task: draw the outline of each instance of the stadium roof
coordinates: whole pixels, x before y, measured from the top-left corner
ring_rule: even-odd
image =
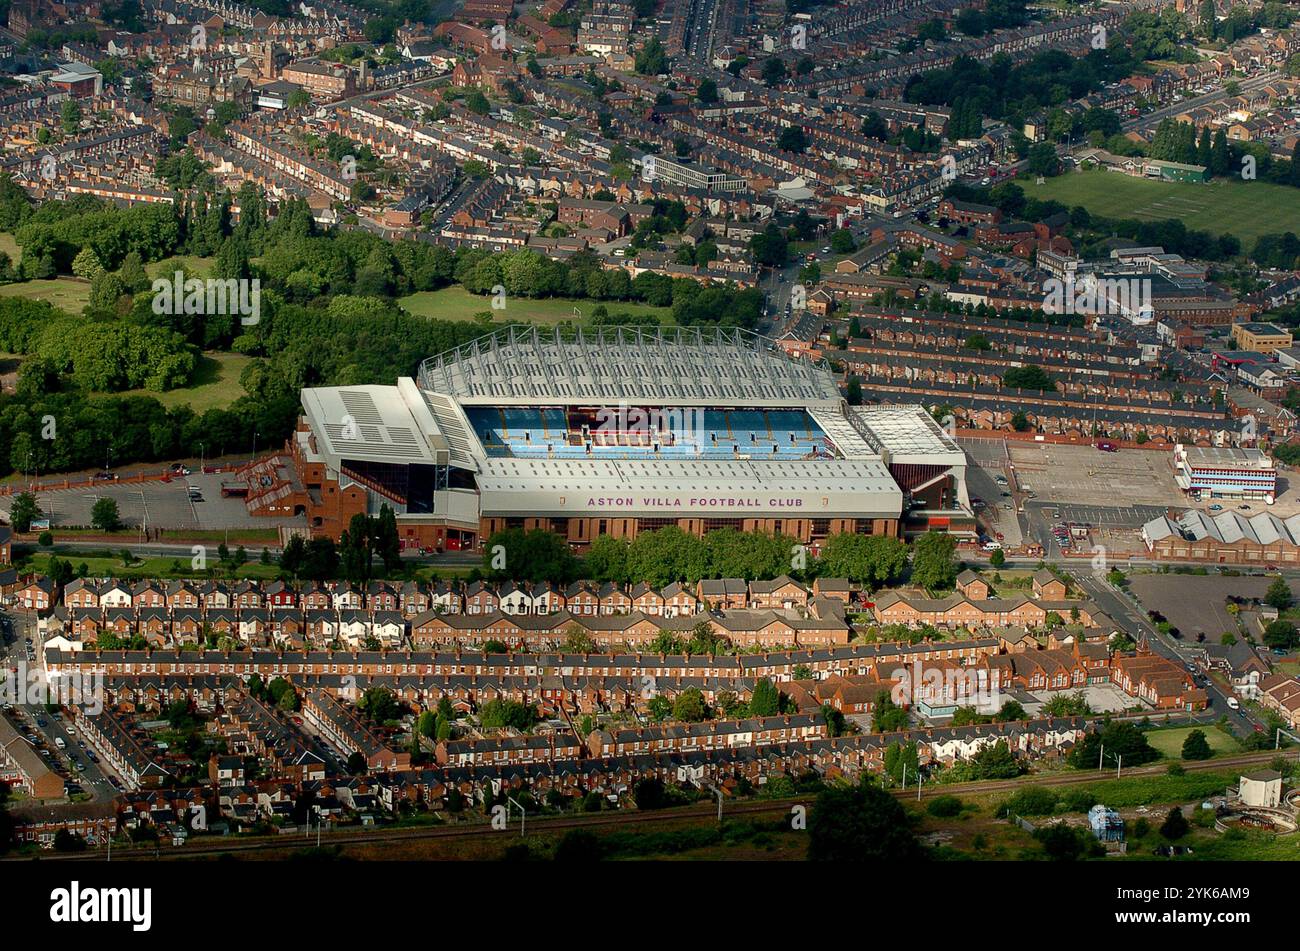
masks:
[[[311,388],[302,390],[301,401],[314,433],[324,444],[321,448],[336,466],[341,459],[402,464],[447,462],[448,443],[424,400],[409,378],[394,386],[366,386]]]
[[[485,460],[479,479],[484,509],[507,514],[568,514],[624,516],[665,515],[821,517],[828,516],[897,517],[903,494],[885,467],[879,460],[762,461],[640,460],[567,460],[496,457]]]
[[[543,331],[535,327],[511,326],[429,359],[420,366],[420,387],[452,397],[465,405],[598,405],[622,402],[645,406],[689,405],[830,408],[839,405],[839,390],[827,364],[788,356],[768,338],[740,329],[679,327],[663,328],[605,327]]]
[[[893,463],[912,463],[958,465],[965,465],[965,453],[923,407],[916,404],[881,404],[848,407],[848,417],[869,444]]]

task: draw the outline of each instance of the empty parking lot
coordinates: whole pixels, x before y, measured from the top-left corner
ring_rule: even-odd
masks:
[[[195,474],[169,482],[119,483],[106,481],[94,486],[38,492],[37,501],[55,529],[91,525],[91,513],[95,502],[104,497],[115,499],[123,525],[134,531],[180,529],[216,530],[238,528],[272,528],[282,525],[305,525],[305,518],[283,519],[250,516],[241,498],[222,498],[220,490],[222,474]],[[198,487],[204,501],[192,502],[187,491],[187,483]],[[7,510],[11,500],[4,499],[0,501],[0,510]]]
[[[1091,446],[1037,444],[1012,442],[1007,445],[1020,488],[1031,488],[1039,499],[1088,506],[1119,508],[1138,506],[1180,506],[1185,504],[1184,496],[1174,482],[1169,452],[1133,449],[1116,452],[1104,452]]]

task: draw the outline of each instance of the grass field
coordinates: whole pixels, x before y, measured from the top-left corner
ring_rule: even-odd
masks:
[[[206,577],[205,573],[195,571],[191,568],[189,555],[172,557],[156,557],[139,560],[126,567],[120,557],[105,557],[90,555],[74,550],[58,552],[58,557],[68,560],[76,569],[85,563],[89,577],[112,577],[122,579],[168,578],[185,578]],[[240,578],[275,579],[279,574],[278,566],[259,564],[261,549],[255,545],[245,545],[249,560],[234,573]],[[134,532],[124,532],[117,536],[105,536],[106,545],[119,544],[124,547],[130,546],[138,537]],[[42,553],[32,558],[32,563],[39,569],[47,563],[47,556]],[[216,568],[215,550],[212,550],[210,566]],[[232,541],[229,547],[232,554],[236,551],[238,544]],[[174,568],[178,562],[181,569]]]
[[[188,404],[196,413],[201,414],[209,409],[226,407],[247,393],[238,381],[242,372],[253,358],[239,353],[214,353],[202,354],[196,368],[192,384],[187,387],[159,393],[143,390],[131,390],[121,395],[145,395],[154,397],[167,408]]]
[[[0,232],[0,251],[8,255],[14,265],[17,265],[21,259],[21,250],[18,246],[14,237],[11,233]]]
[[[452,286],[436,291],[419,292],[398,300],[400,305],[415,315],[444,320],[457,321],[472,320],[478,313],[489,311],[493,313],[495,323],[528,322],[551,324],[569,320],[582,320],[574,315],[575,306],[583,317],[589,315],[598,302],[586,300],[508,298],[506,307],[499,311],[491,311],[491,297],[473,295],[460,286]],[[656,316],[664,323],[671,323],[671,309],[630,302],[612,302],[603,302],[610,313],[650,314]]]
[[[210,276],[215,259],[211,257],[202,257],[190,255],[178,255],[145,265],[146,272],[151,279],[162,277],[171,278],[178,269],[184,271],[187,278],[192,276],[203,277]]]
[[[1174,760],[1181,760],[1182,746],[1188,734],[1195,728],[1191,727],[1181,727],[1164,729],[1152,729],[1145,734],[1151,746],[1159,751],[1167,758]],[[1242,752],[1240,743],[1220,730],[1211,726],[1201,728],[1211,749],[1216,756]]]
[[[1189,229],[1235,234],[1248,250],[1260,235],[1268,233],[1300,232],[1300,189],[1260,182],[1216,181],[1206,184],[1156,182],[1112,172],[1096,171],[1066,173],[1037,186],[1032,179],[1023,179],[1020,183],[1027,196],[1039,199],[1052,199],[1071,207],[1081,205],[1095,215],[1143,220],[1180,219]]]
[[[48,301],[57,307],[70,313],[80,313],[88,303],[90,290],[90,282],[68,277],[60,277],[50,280],[36,280],[0,286],[0,296],[14,296]]]

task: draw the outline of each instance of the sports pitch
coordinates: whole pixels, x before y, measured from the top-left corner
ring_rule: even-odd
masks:
[[[1237,235],[1247,251],[1261,234],[1290,232],[1300,233],[1300,189],[1257,181],[1215,181],[1205,184],[1160,182],[1136,178],[1115,171],[1066,172],[1038,186],[1033,179],[1022,179],[1019,183],[1028,197],[1055,200],[1070,207],[1081,205],[1094,215],[1143,220],[1179,219],[1190,229]]]

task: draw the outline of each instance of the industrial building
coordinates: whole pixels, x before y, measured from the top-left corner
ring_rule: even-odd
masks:
[[[1202,447],[1177,444],[1174,448],[1173,461],[1176,485],[1195,499],[1225,498],[1262,500],[1269,504],[1273,503],[1276,490],[1277,472],[1275,464],[1267,454],[1256,448]]]
[[[1261,566],[1297,563],[1300,559],[1300,514],[1283,520],[1267,512],[1248,517],[1236,512],[1221,512],[1213,517],[1197,510],[1190,510],[1175,518],[1161,516],[1146,523],[1142,529],[1142,537],[1151,555],[1160,559],[1206,561],[1224,564],[1253,564]]]

